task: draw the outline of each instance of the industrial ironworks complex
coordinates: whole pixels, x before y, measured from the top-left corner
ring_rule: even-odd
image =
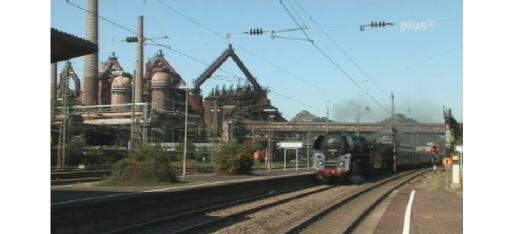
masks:
[[[308,121],[286,121],[268,97],[269,89],[263,87],[252,74],[230,44],[190,86],[173,67],[161,50],[146,61],[143,61],[143,17],[138,17],[138,36],[127,38],[126,42],[137,42],[137,63],[133,74],[123,70],[121,59],[113,53],[98,67],[98,5],[97,0],[89,0],[86,18],[85,40],[52,29],[52,66],[51,73],[52,89],[51,93],[52,105],[52,156],[57,166],[65,166],[64,154],[67,141],[73,137],[79,136],[84,139],[86,146],[125,149],[132,149],[144,144],[169,144],[182,142],[186,135],[189,141],[195,143],[211,143],[235,140],[239,142],[250,142],[262,151],[275,149],[277,141],[290,140],[300,141],[310,146],[316,136],[325,132],[368,134],[392,131],[392,127],[406,134],[428,136],[419,143],[414,136],[415,145],[423,145],[432,141],[438,144],[438,136],[445,133],[445,123],[431,124],[393,122],[391,126],[388,122],[374,123],[347,123]],[[201,87],[230,57],[239,68],[248,82],[243,85],[227,88],[216,88],[205,94]],[[69,61],[63,68],[58,69],[56,62],[85,55],[84,64],[83,84]],[[70,80],[74,85],[70,89]]]

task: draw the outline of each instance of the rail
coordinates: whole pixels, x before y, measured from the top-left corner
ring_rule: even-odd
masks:
[[[255,178],[249,181],[239,182],[231,182],[214,186],[207,186],[169,192],[163,191],[127,194],[122,196],[109,197],[73,202],[55,204],[51,206],[51,232],[56,234],[63,233],[109,233],[124,227],[137,225],[183,213],[190,210],[194,210],[219,204],[265,194],[309,186],[314,183],[312,173],[303,173],[296,175],[277,176],[269,178]]]
[[[295,233],[327,233],[331,232],[340,233],[352,233],[356,228],[373,209],[395,189],[401,186],[428,171],[424,169],[420,169],[412,171],[387,180],[385,180],[342,199],[322,209],[299,221],[284,232],[288,234]]]

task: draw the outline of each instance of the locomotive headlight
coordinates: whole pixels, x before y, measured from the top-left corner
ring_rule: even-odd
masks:
[[[323,165],[323,161],[318,161],[318,165],[321,166]]]
[[[341,167],[342,167],[346,164],[344,162],[340,162],[339,165]]]

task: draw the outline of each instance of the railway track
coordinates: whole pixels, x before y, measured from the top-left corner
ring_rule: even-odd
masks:
[[[329,185],[320,185],[303,189],[286,191],[278,193],[272,193],[261,196],[258,196],[230,203],[221,204],[206,208],[189,212],[144,224],[126,228],[109,233],[142,233],[146,234],[173,233],[192,233],[211,232],[211,229],[222,225],[228,222],[235,222],[248,214],[273,207],[284,203],[310,195],[322,192],[337,186]]]
[[[385,186],[406,183],[402,181],[418,176],[421,172],[410,172],[394,177],[381,180],[377,182],[361,185],[346,186],[324,185],[316,186],[298,190],[289,191],[285,191],[278,194],[269,194],[229,203],[216,205],[215,206],[153,221],[144,224],[126,228],[110,233],[141,233],[148,234],[171,233],[209,233],[217,231],[222,232],[246,233],[255,231],[250,229],[228,230],[222,229],[250,219],[255,214],[262,212],[277,213],[271,210],[290,203],[301,204],[311,204],[307,199],[311,197],[322,198],[331,194],[335,194],[344,198],[345,203],[363,195],[380,187]],[[302,220],[305,225],[294,225],[288,224],[293,228],[286,228],[286,226],[277,227],[275,230],[266,230],[262,232],[295,233],[314,223],[306,220]],[[299,209],[294,209],[295,213],[300,213]],[[382,196],[379,192],[373,196]],[[309,215],[311,213],[305,213],[302,217]],[[321,208],[317,206],[316,211]]]
[[[370,214],[373,209],[393,191],[423,174],[428,170],[417,170],[394,179],[381,182],[375,185],[362,190],[354,194],[328,206],[305,218],[284,232],[286,233],[352,233],[364,219]]]
[[[90,182],[95,182],[104,180],[112,174],[112,170],[70,170],[66,171],[51,171],[51,185],[61,185],[81,183]],[[189,174],[212,173],[214,168],[209,168],[189,167],[186,172]],[[176,168],[176,173],[181,174],[183,169],[180,168]]]
[[[77,183],[90,182],[100,181],[105,179],[113,172],[110,170],[83,170],[79,171],[60,171],[51,173],[51,185],[60,185]]]

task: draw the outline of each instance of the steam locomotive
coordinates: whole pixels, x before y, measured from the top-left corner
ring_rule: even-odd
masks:
[[[363,177],[371,176],[377,174],[394,171],[394,148],[396,148],[396,169],[400,171],[432,164],[432,154],[429,152],[420,152],[410,148],[394,146],[392,142],[378,142],[375,140],[369,141],[360,136],[331,134],[325,136],[321,135],[316,138],[313,144],[313,167],[317,178],[323,181],[330,182],[353,178],[354,176]]]

